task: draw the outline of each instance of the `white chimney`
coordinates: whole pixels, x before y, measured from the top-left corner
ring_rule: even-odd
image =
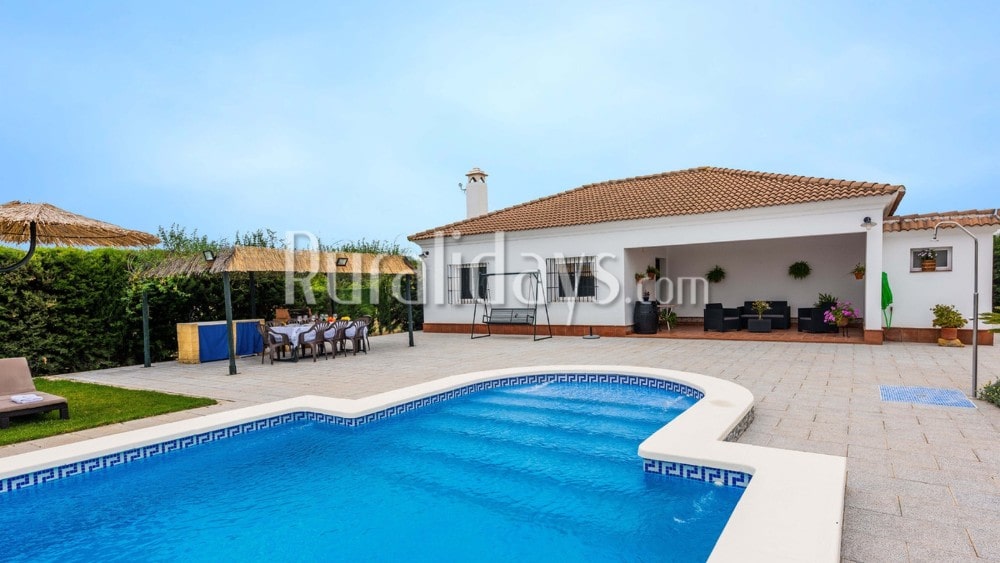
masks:
[[[487,189],[486,178],[487,174],[475,166],[473,169],[466,173],[467,179],[465,187],[467,210],[467,218],[472,218],[488,213]]]

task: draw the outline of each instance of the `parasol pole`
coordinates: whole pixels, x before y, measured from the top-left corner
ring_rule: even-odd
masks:
[[[143,337],[144,367],[151,367],[150,337],[149,320],[149,310],[148,291],[144,287],[142,294],[142,315]]]
[[[231,291],[231,285],[228,271],[223,271],[222,274],[224,290],[224,294],[226,321],[227,344],[229,355],[229,375],[233,375],[237,374],[234,340],[235,340]]]

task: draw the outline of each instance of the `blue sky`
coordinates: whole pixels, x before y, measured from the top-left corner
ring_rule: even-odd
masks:
[[[901,184],[908,189],[899,213],[1000,207],[1000,40],[999,2],[696,2],[294,2],[45,2],[0,0],[0,199],[47,202],[81,214],[149,232],[175,223],[215,239],[260,228],[312,231],[329,243],[365,238],[405,242],[408,234],[464,218],[464,198],[457,185],[474,165],[489,172],[491,210],[594,182],[706,165]]]

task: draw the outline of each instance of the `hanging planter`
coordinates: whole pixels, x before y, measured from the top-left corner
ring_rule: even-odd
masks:
[[[852,269],[851,273],[853,273],[856,279],[859,280],[863,279],[865,274],[866,269],[865,264],[859,263]]]
[[[805,279],[811,272],[811,268],[807,262],[803,261],[799,261],[790,265],[788,269],[789,275],[796,279]]]
[[[726,272],[718,264],[711,270],[705,274],[705,278],[710,282],[714,283],[718,283],[724,280],[726,276]]]

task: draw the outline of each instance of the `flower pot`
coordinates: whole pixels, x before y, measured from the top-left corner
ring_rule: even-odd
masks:
[[[845,318],[844,319],[840,319],[836,321],[836,326],[842,328],[847,327],[849,323],[849,319]]]
[[[935,271],[937,263],[935,259],[931,259],[927,260],[921,260],[921,271]]]
[[[855,272],[854,275],[857,280],[860,280],[864,278],[864,273]]]
[[[958,337],[958,328],[940,328],[940,338],[946,340],[956,340]]]

